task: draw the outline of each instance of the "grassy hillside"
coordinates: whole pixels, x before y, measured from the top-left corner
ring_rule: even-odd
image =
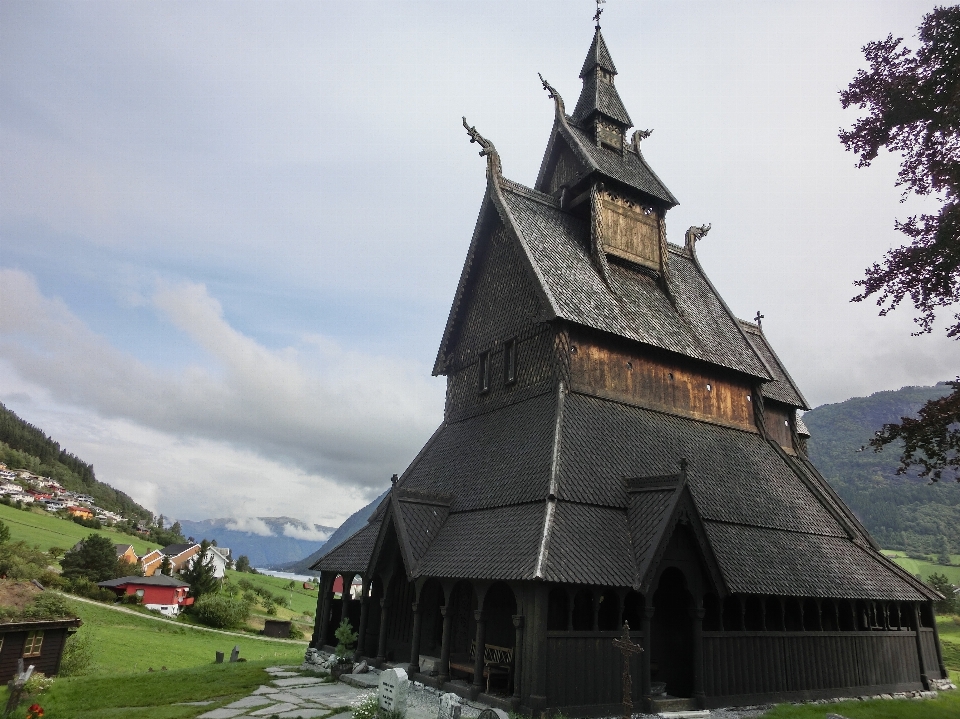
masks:
[[[950,390],[946,384],[940,384],[933,387],[906,387],[896,391],[878,392],[868,397],[854,398],[837,404],[821,406],[804,414],[803,419],[810,431],[809,457],[883,547],[925,554],[952,553],[960,552],[960,482],[941,482],[934,484],[910,475],[896,476],[899,448],[892,446],[877,454],[867,446],[871,437],[885,423],[898,421],[900,417],[914,414],[927,400],[945,395]]]
[[[885,550],[884,553],[889,556],[901,566],[912,574],[921,576],[924,581],[933,573],[944,574],[954,585],[960,585],[960,555],[951,555],[952,566],[945,566],[935,562],[935,557],[931,556],[925,561],[907,557],[904,552],[895,550]]]
[[[122,514],[125,518],[151,519],[152,513],[135,502],[127,495],[96,479],[93,466],[61,448],[59,444],[38,428],[23,420],[0,402],[0,461],[15,469],[25,469],[39,475],[53,478],[68,490],[91,495],[99,507]]]
[[[92,533],[96,533],[109,538],[113,542],[119,544],[132,544],[139,556],[159,546],[133,536],[105,528],[98,530],[92,530],[68,520],[62,519],[40,509],[22,510],[0,504],[0,519],[10,528],[12,541],[24,541],[31,545],[38,545],[42,550],[46,551],[53,547],[68,549]]]
[[[151,668],[158,671],[165,665],[168,669],[188,668],[213,663],[216,651],[223,651],[228,655],[234,645],[240,645],[241,656],[253,660],[265,660],[277,663],[301,663],[307,642],[302,643],[269,641],[255,637],[230,636],[185,624],[174,623],[117,611],[109,607],[78,601],[70,601],[69,605],[83,621],[83,625],[78,631],[78,635],[85,633],[91,636],[94,653],[94,673],[118,673],[131,674],[146,673]]]

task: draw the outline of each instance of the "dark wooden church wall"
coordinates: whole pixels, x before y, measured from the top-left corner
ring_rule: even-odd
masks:
[[[650,351],[641,352],[634,348],[602,338],[598,335],[580,331],[570,337],[570,383],[573,390],[648,407],[686,414],[692,417],[709,420],[744,428],[755,428],[751,383],[717,369],[676,359]]]
[[[387,627],[387,643],[386,648],[388,660],[397,661],[405,661],[409,659],[413,626],[413,618],[412,605],[416,595],[414,583],[406,581],[401,578],[395,578],[391,583],[388,593],[390,604],[389,615]]]
[[[568,707],[595,704],[617,704],[622,701],[622,671],[621,656],[612,643],[620,634],[616,631],[590,632],[547,632],[546,644],[547,664],[547,692],[548,704],[553,707]],[[639,702],[640,694],[641,659],[637,654],[631,660],[634,699]],[[643,645],[643,632],[631,632],[632,641]]]
[[[704,690],[707,697],[757,697],[795,692],[808,692],[811,697],[832,689],[841,694],[844,688],[875,687],[917,689],[920,678],[914,631],[868,631],[861,632],[703,632]]]
[[[940,678],[939,663],[937,652],[936,641],[933,628],[921,627],[920,631],[921,647],[926,671],[928,676]]]
[[[479,392],[479,370],[477,361],[448,375],[446,418],[451,422],[456,421],[552,391],[557,374],[556,368],[555,330],[546,325],[532,325],[510,339],[516,342],[516,380],[510,384],[506,382],[504,368],[505,346],[503,342],[489,346],[490,376],[489,391]]]

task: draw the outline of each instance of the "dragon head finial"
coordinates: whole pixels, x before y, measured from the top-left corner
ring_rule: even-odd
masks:
[[[477,131],[475,126],[470,126],[467,121],[465,116],[462,117],[463,126],[466,130],[470,138],[470,142],[479,144],[482,149],[479,154],[481,157],[486,156],[488,161],[488,170],[498,177],[501,175],[501,165],[499,155],[493,143],[484,137]]]

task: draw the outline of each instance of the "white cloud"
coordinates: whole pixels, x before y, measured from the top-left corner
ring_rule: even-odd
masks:
[[[302,540],[322,542],[327,540],[332,533],[331,531],[319,529],[315,527],[309,527],[295,526],[291,524],[285,524],[283,530],[283,535],[293,538]]]
[[[274,536],[271,530],[264,521],[256,517],[242,517],[228,523],[225,528],[229,530],[241,531],[267,537]]]
[[[205,440],[221,444],[370,493],[383,486],[390,474],[402,470],[442,418],[442,383],[430,382],[423,367],[349,350],[323,336],[304,336],[298,347],[269,349],[228,325],[219,304],[201,284],[160,284],[151,300],[162,316],[205,351],[208,366],[191,365],[180,371],[161,371],[115,349],[106,339],[94,333],[59,300],[42,296],[33,277],[19,270],[0,269],[0,354],[24,380],[44,388],[56,402],[86,408],[108,418],[121,419],[190,442]]]

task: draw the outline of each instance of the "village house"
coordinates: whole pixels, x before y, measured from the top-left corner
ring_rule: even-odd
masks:
[[[504,178],[496,147],[464,119],[464,127],[487,161],[487,187],[433,370],[448,379],[444,420],[362,529],[317,562],[322,575],[312,647],[332,649],[335,627],[346,618],[360,633],[356,653],[377,664],[404,662],[411,679],[525,714],[614,715],[621,707],[621,654],[613,641],[626,632],[635,702],[650,712],[919,690],[946,676],[931,603],[940,595],[890,560],[808,459],[805,431],[796,414],[809,407],[758,323],[736,318],[707,277],[695,250],[710,225],[686,229],[682,245],[668,242],[666,215],[678,203],[640,151],[650,132],[635,130],[615,84],[617,71],[598,25],[580,74],[583,89],[570,115],[557,89],[542,81],[556,113],[537,181],[529,188]],[[363,579],[360,599],[334,593],[356,575]]]
[[[188,596],[189,584],[173,577],[159,574],[148,577],[127,576],[98,583],[100,587],[112,590],[120,597],[128,595],[135,595],[140,598],[143,606],[148,609],[156,611],[169,616],[176,616],[182,608],[193,604],[193,598]]]
[[[139,563],[145,577],[152,576],[161,569],[164,556],[163,552],[158,549],[154,549],[139,558]]]
[[[67,505],[66,510],[71,516],[83,519],[94,519],[94,514],[90,508],[78,505]]]
[[[200,545],[195,543],[178,543],[164,547],[161,551],[170,561],[171,572],[177,573],[184,569],[191,564],[194,558],[200,552]]]
[[[116,544],[114,545],[116,552],[118,561],[128,562],[132,564],[136,564],[140,561],[132,544]]]

